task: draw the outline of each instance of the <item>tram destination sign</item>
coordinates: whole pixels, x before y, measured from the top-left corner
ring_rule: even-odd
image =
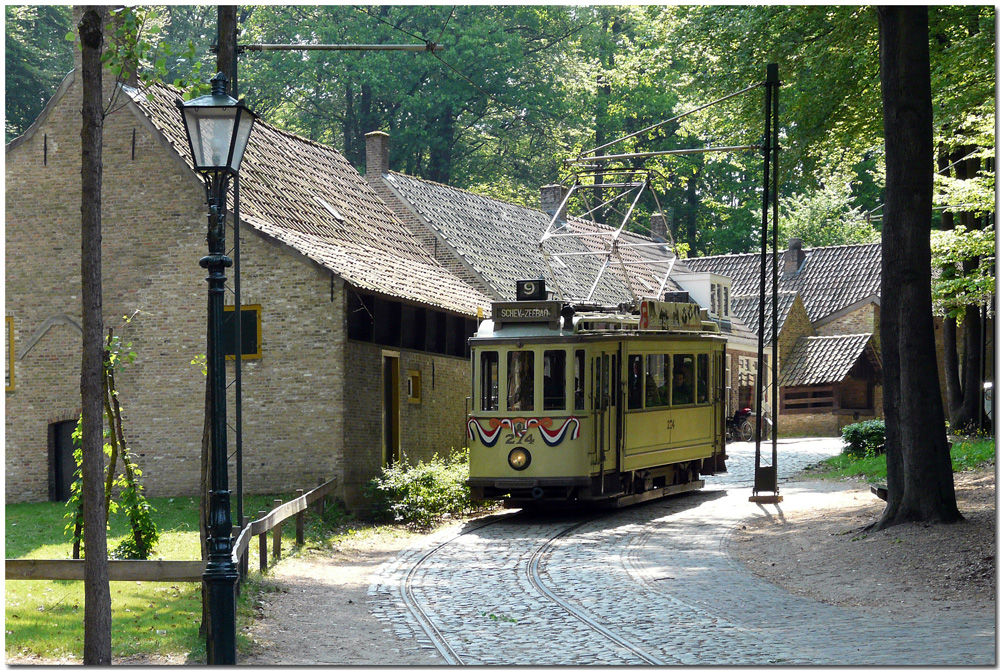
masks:
[[[667,302],[648,300],[643,300],[640,306],[640,330],[701,330],[701,309],[696,303]]]
[[[498,327],[505,323],[548,323],[554,327],[558,327],[562,303],[558,301],[518,301],[514,302],[494,302],[493,307],[493,316],[494,322]]]

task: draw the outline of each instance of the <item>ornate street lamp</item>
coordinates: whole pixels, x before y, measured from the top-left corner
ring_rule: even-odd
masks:
[[[207,659],[209,664],[236,665],[235,587],[238,577],[237,567],[232,558],[232,526],[228,485],[226,430],[225,357],[222,334],[224,303],[225,268],[232,265],[232,261],[225,253],[225,231],[226,197],[230,180],[237,176],[256,116],[240,102],[226,94],[227,77],[220,72],[211,80],[212,93],[187,102],[178,101],[196,170],[204,179],[209,210],[208,235],[208,255],[200,259],[200,265],[208,270],[208,324],[207,359],[211,413],[210,425],[211,445],[211,485],[208,521],[208,563],[203,578],[209,602],[210,627],[207,638]]]

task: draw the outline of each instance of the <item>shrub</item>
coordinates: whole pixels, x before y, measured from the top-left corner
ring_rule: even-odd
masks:
[[[382,469],[381,475],[370,481],[366,488],[366,495],[372,502],[372,513],[376,520],[408,523],[420,526],[426,526],[446,514],[458,514],[485,505],[470,500],[468,487],[465,483],[469,473],[467,451],[458,451],[445,458],[435,454],[429,462],[420,461],[414,465],[404,460],[395,463]]]
[[[841,453],[862,457],[869,457],[885,453],[885,425],[883,420],[870,420],[845,426],[842,430],[842,437],[846,444]]]

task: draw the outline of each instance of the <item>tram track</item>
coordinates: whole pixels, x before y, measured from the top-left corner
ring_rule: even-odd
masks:
[[[475,525],[471,525],[423,554],[420,558],[411,565],[404,578],[401,590],[402,599],[406,608],[414,618],[428,637],[430,641],[449,665],[466,665],[460,655],[448,642],[445,636],[420,604],[413,592],[413,580],[419,569],[436,553],[464,535],[501,521],[505,517],[499,517]]]
[[[558,529],[528,556],[522,573],[531,589],[578,621],[612,645],[627,652],[643,663],[651,665],[668,665],[675,662],[651,654],[643,649],[639,643],[633,642],[613,630],[587,610],[560,596],[553,585],[547,584],[543,572],[544,564],[563,540],[584,526],[600,519],[603,515],[596,519],[592,518]],[[462,537],[491,525],[506,521],[509,517],[499,517],[465,528],[425,551],[408,568],[402,581],[400,592],[404,606],[437,651],[448,665],[467,665],[463,655],[448,639],[448,631],[443,631],[435,622],[432,612],[424,607],[415,593],[415,582],[419,574],[436,555],[450,547]]]
[[[570,526],[564,529],[547,541],[533,553],[529,562],[527,572],[528,579],[532,586],[555,604],[560,607],[601,636],[632,653],[650,665],[667,665],[671,663],[650,654],[604,625],[584,609],[576,606],[558,595],[545,584],[541,576],[540,564],[556,547],[560,540],[593,520],[588,520]]]

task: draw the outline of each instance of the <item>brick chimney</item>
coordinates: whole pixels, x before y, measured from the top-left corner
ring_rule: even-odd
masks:
[[[805,254],[802,247],[802,242],[800,238],[789,238],[789,246],[783,256],[783,272],[787,274],[793,274],[799,271],[805,259]]]
[[[564,186],[560,184],[551,184],[540,187],[540,202],[541,208],[551,220],[567,195],[568,189]],[[567,222],[566,217],[566,212],[565,207],[559,212],[556,222],[556,228],[559,229],[565,227]]]
[[[390,137],[386,132],[375,131],[366,134],[366,180],[373,182],[389,171],[389,147]]]
[[[650,221],[650,232],[653,239],[660,242],[664,242],[668,240],[667,217],[659,213],[651,214]]]

